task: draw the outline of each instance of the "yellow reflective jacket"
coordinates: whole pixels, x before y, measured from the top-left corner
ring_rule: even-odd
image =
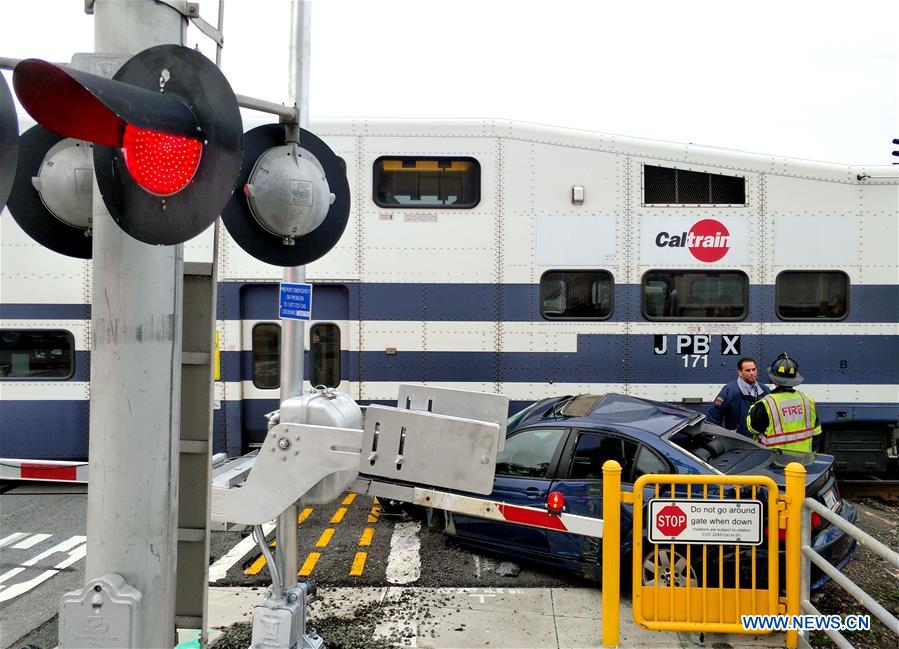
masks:
[[[816,407],[813,399],[798,391],[776,391],[766,395],[752,406],[747,417],[747,427],[757,441],[767,447],[800,452],[812,452],[812,437],[821,433],[821,427],[817,423]],[[753,409],[763,407],[767,412],[769,424],[764,431],[755,430],[751,423]]]

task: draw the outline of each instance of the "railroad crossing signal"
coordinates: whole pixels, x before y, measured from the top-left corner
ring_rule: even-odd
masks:
[[[238,189],[222,213],[222,218],[232,238],[249,254],[267,263],[284,267],[299,266],[315,261],[334,247],[347,226],[350,207],[350,196],[345,163],[320,139],[306,130],[296,127],[272,124],[258,127],[244,134],[242,167],[237,182]]]
[[[242,125],[237,101],[231,87],[216,66],[196,51],[177,45],[158,45],[135,55],[110,79],[35,59],[24,60],[15,67],[13,83],[23,107],[43,126],[62,137],[93,142],[93,166],[101,195],[114,220],[125,232],[144,243],[168,245],[181,243],[201,233],[212,223],[230,198],[240,166]]]
[[[88,142],[60,136],[38,124],[23,133],[19,140],[18,165],[8,202],[10,212],[23,231],[38,243],[58,253],[77,258],[90,259],[92,252],[91,218],[92,212],[93,173],[92,146]]]
[[[15,177],[18,151],[18,126],[14,102],[11,93],[4,77],[0,73],[0,211],[5,205]]]

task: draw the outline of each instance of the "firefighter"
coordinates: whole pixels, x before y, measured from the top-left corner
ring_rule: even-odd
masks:
[[[815,403],[812,398],[794,388],[803,382],[798,363],[784,352],[776,358],[768,372],[769,380],[776,385],[775,389],[751,406],[746,420],[748,429],[756,440],[764,446],[785,451],[808,453],[812,451],[812,438],[822,432],[817,416]]]

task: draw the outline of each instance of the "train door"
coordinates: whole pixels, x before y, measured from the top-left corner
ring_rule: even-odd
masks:
[[[280,372],[281,326],[277,312],[278,284],[245,284],[241,291],[241,341],[239,359],[241,393],[240,420],[243,449],[261,445],[267,429],[265,414],[279,408],[281,380]],[[314,284],[312,312],[313,320],[305,326],[304,392],[322,384],[351,394],[348,344],[350,340],[348,290],[346,286]]]

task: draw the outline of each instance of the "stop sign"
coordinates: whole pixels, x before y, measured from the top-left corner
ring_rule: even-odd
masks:
[[[677,536],[686,529],[687,520],[686,515],[682,509],[675,505],[667,505],[658,512],[655,523],[656,527],[662,535],[670,537]]]

